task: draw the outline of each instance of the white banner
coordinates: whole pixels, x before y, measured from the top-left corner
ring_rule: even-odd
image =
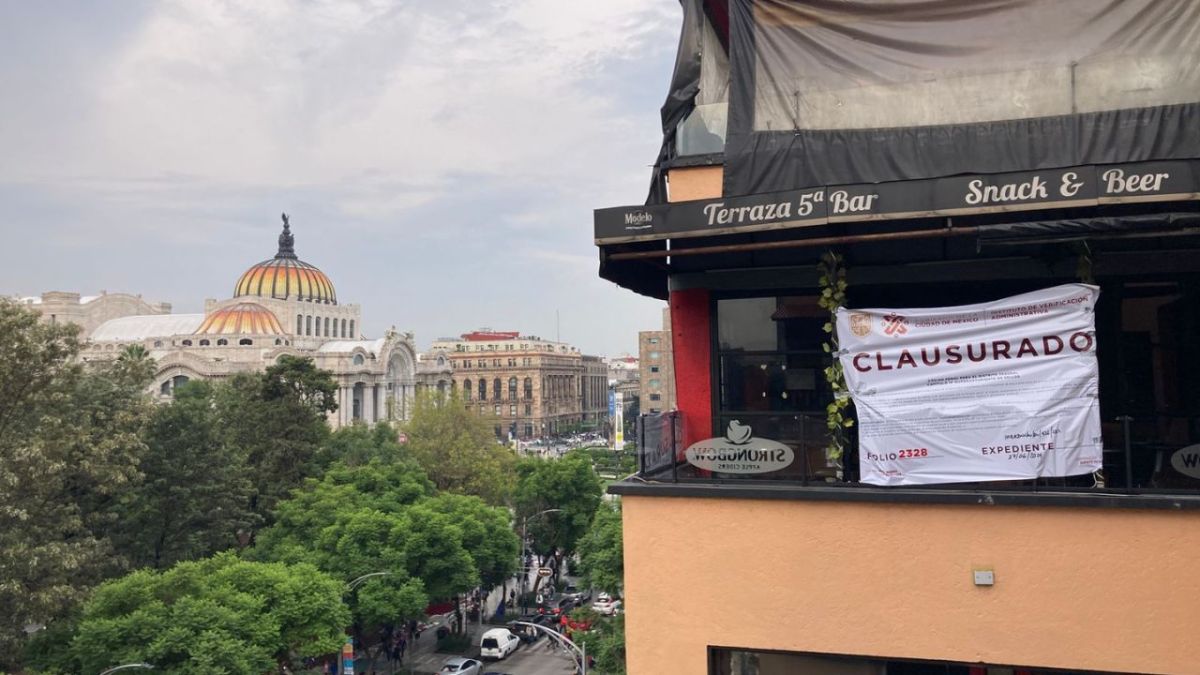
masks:
[[[836,328],[841,351],[839,356],[858,417],[861,482],[879,485],[905,485],[1023,479],[1087,474],[1102,466],[1094,312],[1099,289],[1090,285],[1068,284],[982,304],[943,308],[838,310]]]

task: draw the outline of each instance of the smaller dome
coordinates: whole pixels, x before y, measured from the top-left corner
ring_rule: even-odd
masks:
[[[284,331],[275,314],[262,306],[252,302],[241,302],[218,310],[208,315],[197,331],[197,334],[221,334],[225,335],[246,334],[257,335],[274,334],[283,335]]]

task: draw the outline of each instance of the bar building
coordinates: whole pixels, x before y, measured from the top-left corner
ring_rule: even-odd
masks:
[[[638,477],[611,486],[623,500],[628,671],[761,675],[780,673],[1195,673],[1199,662],[1189,645],[1200,620],[1200,449],[1200,228],[1200,5],[1185,0],[979,2],[800,2],[789,0],[685,0],[677,60],[662,113],[663,139],[646,203],[596,210],[594,228],[602,278],[669,303],[676,407],[640,419]],[[822,297],[844,292],[846,308],[929,308],[983,303],[1075,282],[1099,287],[1093,320],[1103,466],[1082,475],[884,487],[861,482],[857,426],[845,433],[844,455],[831,454],[830,404],[836,402]],[[787,447],[788,463],[755,473],[717,472],[690,462],[688,448],[723,436],[734,441],[751,436]]]

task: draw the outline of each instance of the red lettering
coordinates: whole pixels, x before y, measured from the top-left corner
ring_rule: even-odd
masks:
[[[1073,350],[1077,352],[1085,352],[1090,350],[1093,344],[1093,339],[1089,334],[1082,332],[1075,332],[1070,338],[1070,345]],[[1081,339],[1083,342],[1083,347],[1077,346],[1077,342]]]
[[[975,355],[971,345],[967,345],[967,356],[971,361],[980,362],[986,358],[987,354],[987,343],[980,343],[979,346],[980,352],[977,358]]]
[[[1002,355],[1005,359],[1010,358],[1009,353],[1011,345],[1006,341],[999,340],[997,341],[993,341],[992,345],[993,353],[993,359],[999,359]]]
[[[855,369],[860,372],[870,372],[871,370],[870,366],[864,366],[860,364],[860,359],[864,359],[869,358],[869,354],[861,353],[855,355],[852,360],[852,363]]]
[[[877,369],[881,371],[892,370],[894,366],[885,365],[883,361],[882,354],[877,352],[876,355]]]
[[[1063,341],[1058,336],[1046,336],[1042,338],[1043,348],[1043,355],[1054,355],[1060,353],[1063,349]],[[1056,347],[1052,348],[1050,344],[1056,344]]]
[[[949,345],[946,349],[947,363],[952,364],[956,364],[962,362],[961,347],[958,345]]]
[[[934,346],[933,351],[933,357],[932,362],[927,355],[927,350],[922,347],[921,354],[921,361],[927,366],[934,366],[938,364],[940,360],[940,348]]]
[[[1028,355],[1037,356],[1037,352],[1031,340],[1026,338],[1021,341],[1016,357],[1020,358],[1028,354]]]
[[[905,349],[901,353],[896,366],[897,369],[903,368],[906,364],[915,368],[917,365],[914,358],[909,351]]]

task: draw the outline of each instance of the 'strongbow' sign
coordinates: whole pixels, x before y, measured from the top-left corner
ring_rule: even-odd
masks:
[[[698,468],[724,473],[738,473],[745,474],[773,472],[787,467],[794,461],[794,453],[790,447],[777,441],[752,436],[752,428],[735,419],[728,424],[725,437],[712,438],[697,442],[686,449],[685,454],[687,461]]]
[[[725,234],[802,227],[841,222],[883,220],[1076,207],[1112,203],[1200,199],[1200,161],[1163,161],[1101,166],[1084,166],[1011,173],[954,176],[941,178],[871,184],[814,187],[791,191],[654,205],[598,209],[594,215],[596,244],[601,244]]]

